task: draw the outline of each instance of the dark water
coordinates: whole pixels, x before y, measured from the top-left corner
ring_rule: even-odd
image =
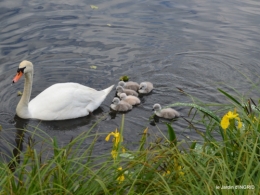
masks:
[[[225,98],[217,91],[218,87],[227,91],[234,90],[243,95],[257,99],[259,95],[258,85],[260,81],[258,74],[260,59],[260,25],[260,2],[251,0],[246,1],[218,0],[208,1],[194,0],[186,1],[138,0],[134,1],[126,0],[117,1],[113,0],[100,1],[76,0],[72,1],[58,0],[52,3],[42,0],[12,1],[0,0],[0,90],[0,123],[4,129],[0,131],[1,153],[12,154],[13,145],[17,145],[17,137],[22,133],[16,129],[28,125],[29,130],[34,131],[33,126],[37,126],[52,137],[56,136],[61,144],[66,144],[74,137],[90,128],[98,119],[110,111],[109,107],[115,93],[115,88],[95,113],[91,116],[73,120],[58,122],[41,122],[37,120],[22,120],[15,116],[15,108],[20,98],[16,92],[23,89],[23,80],[12,86],[11,82],[21,61],[26,59],[32,61],[35,67],[34,82],[32,93],[32,98],[52,84],[62,82],[77,82],[98,89],[103,89],[118,82],[120,76],[125,74],[130,76],[132,80],[139,82],[147,80],[154,83],[155,89],[152,94],[142,98],[142,104],[126,114],[124,138],[126,144],[137,143],[144,128],[148,126],[150,133],[154,134],[158,133],[156,127],[149,125],[149,118],[152,114],[151,110],[154,103],[160,103],[166,105],[178,102],[191,102],[190,98],[178,91],[178,87],[204,102],[225,102]],[[120,125],[121,115],[117,113],[116,117],[109,115],[92,131],[106,133],[113,131]],[[188,130],[183,120],[179,120],[173,124],[179,139],[184,139],[186,135],[193,139],[198,137],[195,133]],[[99,154],[111,149],[111,144],[106,144],[102,137],[98,141],[96,149]],[[181,107],[176,107],[186,117],[189,110]],[[90,4],[98,6],[97,10],[91,9]],[[29,133],[24,133],[24,141],[28,139]],[[160,123],[160,128],[165,132],[165,126]],[[93,64],[97,69],[90,69]]]

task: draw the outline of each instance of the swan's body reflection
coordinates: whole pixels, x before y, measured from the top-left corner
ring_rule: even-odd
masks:
[[[19,164],[21,159],[20,157],[20,153],[23,149],[24,135],[25,131],[24,130],[27,125],[29,121],[29,120],[20,118],[16,115],[15,114],[14,121],[16,122],[15,125],[16,130],[15,139],[15,146],[12,153],[13,155],[13,157],[11,161],[9,162],[8,167],[13,171],[14,171],[17,163]]]
[[[41,129],[47,129],[59,131],[63,131],[74,130],[98,121],[100,119],[107,119],[107,116],[100,107],[98,109],[94,111],[92,115],[76,119],[67,120],[59,121],[42,121],[36,120],[22,119],[16,115],[14,118],[16,131],[15,134],[14,142],[10,143],[10,141],[6,141],[7,145],[12,145],[13,149],[11,155],[5,152],[10,151],[10,147],[6,146],[4,150],[2,157],[6,160],[3,161],[9,162],[8,164],[9,168],[13,171],[15,170],[17,164],[21,163],[21,153],[24,149],[27,144],[30,147],[34,147],[36,142],[40,142],[47,145],[42,137],[45,136]],[[67,135],[66,140],[70,141],[73,137]],[[47,134],[46,140],[52,136]]]

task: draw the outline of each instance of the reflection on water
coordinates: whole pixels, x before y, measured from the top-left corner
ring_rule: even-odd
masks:
[[[133,145],[138,142],[137,136],[148,126],[151,133],[156,134],[157,128],[150,125],[149,117],[153,114],[151,110],[154,103],[166,105],[178,102],[190,102],[190,98],[176,88],[178,88],[206,102],[225,102],[225,98],[215,89],[219,87],[225,90],[234,89],[243,94],[248,94],[254,99],[259,96],[259,91],[250,81],[257,85],[260,81],[258,73],[260,59],[259,52],[259,23],[260,3],[256,1],[233,1],[215,0],[206,2],[199,0],[184,1],[138,0],[134,2],[127,0],[118,1],[112,0],[96,2],[97,10],[93,10],[90,6],[94,2],[79,0],[72,1],[60,0],[50,3],[46,1],[14,1],[2,0],[0,4],[0,100],[0,122],[4,130],[0,132],[1,145],[0,151],[12,156],[14,146],[20,148],[23,144],[17,141],[18,137],[24,136],[24,140],[28,140],[28,132],[22,133],[17,126],[23,120],[14,118],[16,106],[20,98],[16,92],[23,89],[23,80],[11,86],[11,82],[16,72],[18,64],[25,59],[32,61],[35,66],[34,82],[32,92],[32,98],[54,83],[65,82],[77,82],[99,90],[117,83],[120,75],[129,75],[131,79],[137,82],[148,81],[153,82],[155,88],[152,94],[141,97],[142,103],[126,114],[124,134],[125,142]],[[44,122],[33,120],[27,121],[27,127],[36,126],[51,137],[57,137],[61,145],[69,142],[71,138],[76,136],[90,128],[99,119],[104,115],[108,116],[94,128],[92,132],[108,133],[120,126],[121,114],[108,114],[110,110],[109,106],[116,91],[112,91],[97,111],[93,115],[74,120],[59,122]],[[195,133],[188,130],[184,121],[180,119],[173,124],[180,139],[187,135],[192,139],[198,138]],[[101,153],[109,149],[101,136],[97,142],[97,153]],[[188,112],[187,108],[176,107],[185,117]],[[164,130],[164,125],[159,123],[160,127]],[[94,64],[97,68],[91,69]]]
[[[19,164],[21,159],[20,154],[21,151],[23,151],[24,133],[24,129],[27,125],[28,124],[28,120],[20,119],[19,117],[15,116],[14,121],[16,121],[15,128],[16,128],[15,139],[15,143],[13,147],[12,154],[12,159],[8,159],[9,165],[8,165],[11,170],[14,171],[17,163]],[[5,154],[4,151],[3,154]]]

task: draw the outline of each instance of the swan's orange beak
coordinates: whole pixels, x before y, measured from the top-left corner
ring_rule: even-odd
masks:
[[[17,73],[13,80],[13,83],[15,83],[21,78],[23,74],[22,71],[21,71],[17,72]]]

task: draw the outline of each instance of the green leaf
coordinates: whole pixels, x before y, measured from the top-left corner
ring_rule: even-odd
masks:
[[[57,140],[55,136],[52,140],[53,141],[53,145],[54,155],[56,158],[60,159],[59,156],[59,150]]]
[[[95,179],[95,181],[97,181],[103,190],[105,194],[109,194],[109,192],[104,182],[99,179]]]
[[[94,5],[90,5],[91,8],[94,9],[98,9],[98,7]]]
[[[175,145],[176,147],[177,143],[176,135],[173,128],[172,127],[169,123],[166,123],[167,127],[168,127],[169,141]]]
[[[129,77],[126,75],[124,75],[120,77],[120,81],[124,81],[125,82],[129,80]]]
[[[193,149],[191,150],[195,149],[197,142],[198,141],[193,141],[190,147],[190,149]]]
[[[80,185],[79,181],[76,181],[74,185],[75,186],[73,191],[75,192],[79,187]]]
[[[119,154],[119,156],[125,158],[134,159],[134,156],[132,154],[128,153],[123,153]]]
[[[227,97],[233,101],[234,102],[241,107],[243,107],[241,103],[236,100],[236,99],[227,93],[222,90],[218,88],[218,90],[222,93]]]

